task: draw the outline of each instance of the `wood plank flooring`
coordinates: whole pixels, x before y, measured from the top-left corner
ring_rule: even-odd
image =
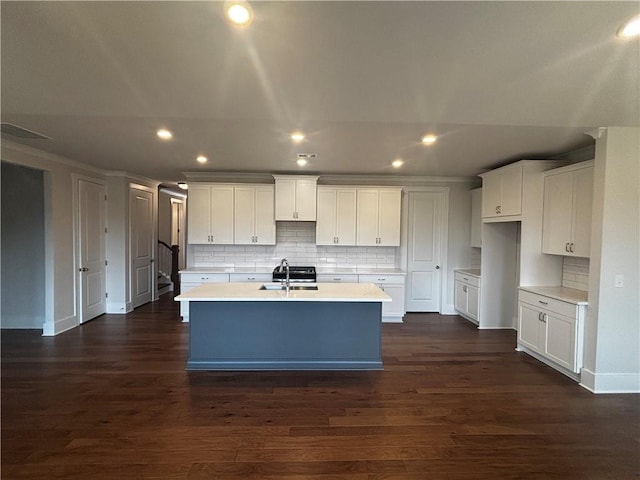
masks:
[[[124,316],[106,315],[57,337],[41,337],[37,331],[2,331],[2,479],[221,479],[311,480],[538,479],[622,480],[640,478],[640,397],[636,395],[593,395],[567,378],[522,353],[515,352],[515,331],[480,331],[461,317],[420,314],[407,315],[405,323],[383,325],[384,372],[185,372],[188,326],[179,322],[177,305],[167,296]]]

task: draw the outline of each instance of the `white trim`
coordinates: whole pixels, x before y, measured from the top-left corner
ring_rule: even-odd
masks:
[[[106,314],[125,314],[130,312],[133,310],[130,302],[107,302],[106,307]]]
[[[77,315],[73,315],[62,319],[57,320],[53,323],[49,322],[46,322],[43,327],[43,331],[42,336],[54,336],[74,328],[78,326],[79,324]]]
[[[611,394],[634,393],[640,393],[640,373],[595,373],[583,367],[581,373],[580,386],[596,394]]]
[[[106,171],[93,166],[89,165],[61,156],[32,147],[20,144],[3,138],[2,141],[2,147],[17,152],[35,156],[48,161],[80,169],[102,175],[107,175]],[[5,160],[4,158],[1,160],[16,163],[11,160]]]

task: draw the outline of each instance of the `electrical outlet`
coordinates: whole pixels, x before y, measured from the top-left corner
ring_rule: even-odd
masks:
[[[615,276],[614,287],[617,288],[622,288],[624,285],[624,276],[622,275],[617,275]]]

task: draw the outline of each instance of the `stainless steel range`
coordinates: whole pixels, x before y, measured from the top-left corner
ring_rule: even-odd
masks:
[[[303,282],[316,283],[316,270],[314,266],[289,266],[289,273],[290,281],[298,283]],[[286,269],[279,266],[274,269],[272,276],[273,282],[284,282],[286,279]]]

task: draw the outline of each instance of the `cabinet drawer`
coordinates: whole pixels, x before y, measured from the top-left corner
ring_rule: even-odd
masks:
[[[358,274],[317,274],[317,282],[332,283],[358,283]]]
[[[470,275],[459,272],[455,272],[455,281],[457,281],[478,287],[480,286],[480,278]]]
[[[373,274],[359,274],[359,283],[366,283],[389,284],[396,284],[401,285],[405,283],[404,275],[390,274],[381,274],[377,275]]]
[[[272,282],[272,273],[229,273],[229,282]]]
[[[535,307],[538,309],[543,309],[572,318],[575,318],[577,314],[577,305],[530,292],[521,290],[519,292],[519,298],[520,302],[526,303]]]
[[[182,273],[180,277],[181,279],[181,283],[205,283],[228,282],[229,280],[229,274],[223,273]]]

